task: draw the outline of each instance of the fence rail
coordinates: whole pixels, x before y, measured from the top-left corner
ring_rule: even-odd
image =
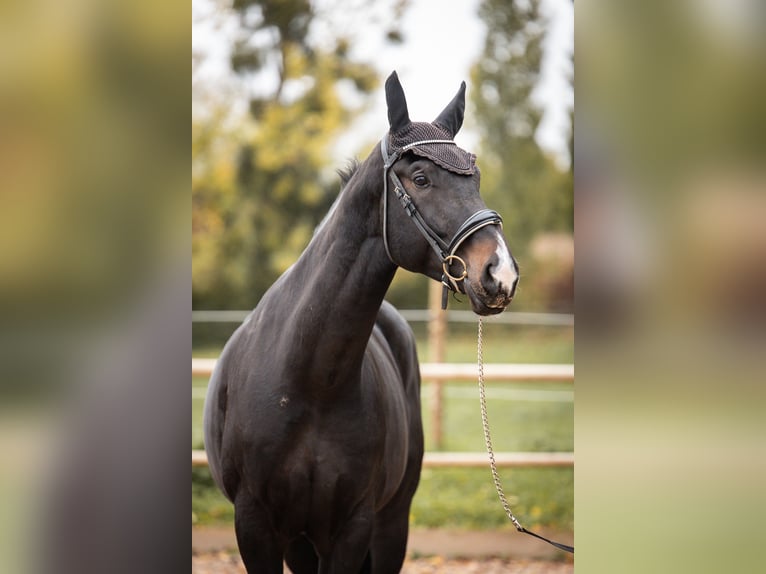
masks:
[[[488,382],[506,381],[574,382],[574,364],[484,364],[484,379]],[[432,383],[434,395],[440,398],[442,385],[446,381],[477,381],[477,365],[473,363],[420,363],[421,378]],[[504,452],[495,454],[498,466],[509,467],[549,467],[574,466],[574,453]],[[424,459],[424,467],[483,467],[487,465],[487,458],[485,453],[443,452],[426,452]],[[441,443],[441,429],[442,409],[441,400],[434,400],[431,413],[433,442],[438,448]],[[217,359],[192,358],[192,376],[210,376],[215,368]],[[204,451],[192,451],[192,466],[205,466],[207,462]]]
[[[570,382],[574,380],[574,364],[546,364],[495,363],[484,365],[484,381],[528,381],[551,382]],[[421,377],[425,380],[436,380],[475,381],[477,377],[477,365],[473,363],[420,363]],[[215,368],[216,359],[192,358],[192,376],[210,376]]]
[[[574,315],[561,313],[513,312],[507,311],[503,313],[483,318],[486,322],[491,323],[550,326],[574,326]],[[201,323],[238,323],[243,321],[251,311],[247,310],[197,310],[192,312],[192,322]],[[446,312],[447,321],[455,323],[475,323],[478,317],[471,311],[454,310]],[[412,322],[428,322],[434,317],[428,309],[399,310],[406,320]]]
[[[495,452],[495,459],[497,467],[511,467],[515,468],[528,467],[570,467],[574,465],[574,453],[562,452]],[[423,459],[423,468],[450,467],[487,467],[489,463],[486,453],[474,452],[426,452]],[[204,450],[192,450],[192,467],[205,467],[208,463],[206,454]]]

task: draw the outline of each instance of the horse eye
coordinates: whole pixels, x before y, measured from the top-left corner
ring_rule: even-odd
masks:
[[[419,187],[424,187],[428,184],[428,180],[424,175],[420,174],[418,175],[417,175],[413,178],[413,182]]]

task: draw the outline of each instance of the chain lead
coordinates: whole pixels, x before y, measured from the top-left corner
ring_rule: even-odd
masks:
[[[502,487],[497,469],[491,438],[487,413],[486,398],[484,380],[483,357],[483,327],[482,318],[479,316],[478,325],[478,346],[477,350],[478,364],[478,380],[482,421],[485,443],[489,459],[492,476],[493,480],[498,496],[506,514],[518,531],[524,531],[523,527],[513,514]]]
[[[479,316],[478,325],[478,347],[477,351],[478,361],[478,379],[482,419],[485,442],[489,458],[490,466],[494,484],[499,498],[504,509],[508,517],[519,532],[525,533],[544,541],[558,548],[567,552],[574,553],[574,547],[553,541],[545,537],[530,531],[523,527],[515,517],[505,496],[498,474],[490,433],[487,412],[484,379],[482,346],[483,344],[483,335],[482,320]]]

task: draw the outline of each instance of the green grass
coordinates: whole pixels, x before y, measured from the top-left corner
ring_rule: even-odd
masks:
[[[486,322],[483,329],[483,356],[486,363],[572,363],[574,359],[573,328],[512,326]],[[448,335],[445,362],[450,363],[475,362],[477,358],[477,330],[474,324],[451,325]],[[425,362],[429,361],[429,347],[424,327],[415,328],[418,351],[421,361]]]
[[[573,401],[512,400],[514,392],[548,390],[572,392],[572,384],[522,382],[511,384],[489,383],[487,392],[489,417],[495,451],[573,451]],[[411,512],[411,525],[418,527],[452,527],[486,529],[511,527],[499,502],[487,467],[478,469],[441,468],[424,470]],[[571,468],[499,469],[507,497],[517,518],[529,528],[542,525],[566,529],[573,529],[573,472]],[[484,357],[486,362],[569,363],[573,361],[572,329],[512,327],[489,323],[485,325]],[[484,445],[476,383],[454,383],[444,384],[443,401],[443,450],[484,452]],[[233,507],[216,489],[206,469],[193,469],[192,474],[192,510],[194,523],[224,523],[233,521]],[[476,358],[476,326],[450,326],[445,362],[474,362]],[[427,450],[433,450],[430,415],[431,385],[425,382],[422,391],[423,416]],[[192,447],[202,447],[202,399],[192,400]],[[424,328],[415,328],[421,361],[427,362],[428,354]],[[195,357],[216,357],[221,347],[209,344],[192,350]],[[207,377],[193,377],[192,388],[205,389]]]
[[[192,468],[192,524],[233,524],[234,518],[234,507],[217,488],[207,468]]]
[[[573,450],[573,402],[509,400],[503,395],[517,391],[540,391],[540,384],[531,383],[507,384],[493,383],[487,390],[487,406],[494,450],[499,451],[534,451],[549,452]],[[442,412],[443,443],[441,451],[485,451],[485,446],[480,413],[478,388],[472,383],[445,384],[443,391]],[[432,386],[426,383],[421,390],[423,419],[426,438],[426,450],[436,450],[432,436],[431,406]],[[558,385],[545,384],[545,390],[562,390],[566,393],[572,389],[571,385]]]
[[[420,484],[411,508],[410,522],[413,527],[481,529],[513,528],[501,505],[494,487],[489,469],[469,468],[429,468],[422,471]],[[527,528],[533,528],[543,525],[565,530],[573,530],[573,469],[555,468],[524,468],[520,469],[498,469],[506,496],[517,519]]]

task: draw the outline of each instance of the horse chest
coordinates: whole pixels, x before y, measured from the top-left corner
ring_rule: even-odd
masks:
[[[253,425],[247,433],[251,440],[245,464],[249,468],[242,474],[253,478],[258,490],[265,489],[274,507],[283,508],[288,500],[308,509],[318,505],[326,506],[311,513],[336,512],[327,505],[355,505],[362,497],[370,497],[375,507],[389,500],[398,487],[405,469],[409,446],[406,402],[401,381],[394,369],[388,371],[365,360],[365,366],[357,379],[340,384],[335,392],[307,394],[303,385],[294,382],[267,389],[256,398],[250,409]]]

